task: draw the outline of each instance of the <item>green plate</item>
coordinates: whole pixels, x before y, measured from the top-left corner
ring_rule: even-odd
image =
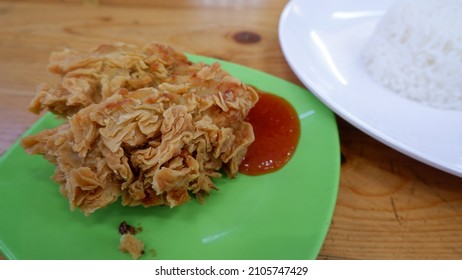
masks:
[[[7,259],[131,259],[130,255],[118,251],[119,237],[118,226],[123,221],[143,229],[136,236],[146,243],[146,253],[141,259],[199,259],[237,259],[241,260],[260,259],[313,259],[317,257],[329,227],[335,205],[338,189],[340,166],[340,153],[338,131],[333,113],[305,89],[265,73],[220,60],[223,68],[241,80],[262,90],[282,96],[294,106],[301,118],[301,137],[295,154],[287,165],[275,173],[259,176],[247,176],[240,174],[235,179],[223,178],[215,181],[220,191],[213,191],[204,204],[200,204],[193,200],[177,208],[159,207],[123,207],[116,203],[87,217],[77,210],[71,213],[67,200],[59,194],[57,184],[50,179],[55,167],[41,157],[27,155],[17,142],[0,158],[0,250]],[[49,112],[25,133],[31,134],[60,124]],[[213,62],[218,60],[189,54],[191,61]]]

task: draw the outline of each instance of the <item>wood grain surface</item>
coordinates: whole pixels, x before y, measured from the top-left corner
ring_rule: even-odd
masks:
[[[284,59],[278,40],[278,20],[286,1],[242,0],[186,0],[136,1],[110,0],[65,1],[50,0],[46,1],[0,1],[0,154],[4,153],[25,130],[39,118],[26,110],[38,83],[53,81],[54,77],[47,73],[46,67],[50,53],[64,48],[89,49],[102,43],[123,42],[139,44],[155,41],[168,44],[181,51],[220,58],[264,71],[294,83],[301,85]],[[343,159],[337,204],[331,225],[318,259],[462,259],[462,179],[427,166],[393,150],[369,137],[341,119],[337,118]]]

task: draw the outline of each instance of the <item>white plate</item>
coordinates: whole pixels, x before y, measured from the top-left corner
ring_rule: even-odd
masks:
[[[289,64],[300,80],[323,102],[341,117],[371,136],[397,150],[425,163],[458,176],[462,176],[462,112],[435,109],[401,97],[373,81],[363,68],[358,57],[362,48],[373,31],[375,26],[393,2],[393,0],[370,1],[366,0],[333,0],[327,1],[305,0],[292,0],[286,6],[279,21],[279,36],[282,49]]]

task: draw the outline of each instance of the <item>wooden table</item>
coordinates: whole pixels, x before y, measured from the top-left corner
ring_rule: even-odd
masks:
[[[51,81],[55,78],[47,73],[46,67],[50,52],[60,50],[66,47],[84,50],[105,43],[122,41],[139,44],[154,41],[166,43],[181,51],[220,58],[264,71],[297,84],[301,85],[287,64],[280,49],[277,30],[279,17],[286,1],[240,0],[165,0],[153,1],[145,0],[129,1],[117,0],[67,1],[50,0],[46,1],[0,1],[0,155],[39,117],[28,112],[26,108],[38,83]],[[318,259],[462,259],[462,179],[437,170],[401,154],[374,140],[337,117],[343,157],[337,206],[329,231]]]

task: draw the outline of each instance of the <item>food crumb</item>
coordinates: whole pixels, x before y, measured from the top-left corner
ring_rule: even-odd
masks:
[[[142,230],[141,225],[136,229],[125,221],[124,221],[119,224],[118,230],[121,235],[119,246],[119,248],[122,252],[127,253],[127,252],[131,255],[133,259],[137,259],[141,257],[145,253],[144,248],[145,244],[134,235]]]
[[[144,243],[133,235],[133,234],[130,233],[126,233],[121,235],[119,249],[123,252],[127,252],[131,255],[133,259],[137,259],[141,257],[144,253]]]
[[[132,226],[126,223],[126,221],[123,221],[119,226],[119,233],[123,235],[124,234],[129,233],[133,235],[136,233],[135,228]]]

